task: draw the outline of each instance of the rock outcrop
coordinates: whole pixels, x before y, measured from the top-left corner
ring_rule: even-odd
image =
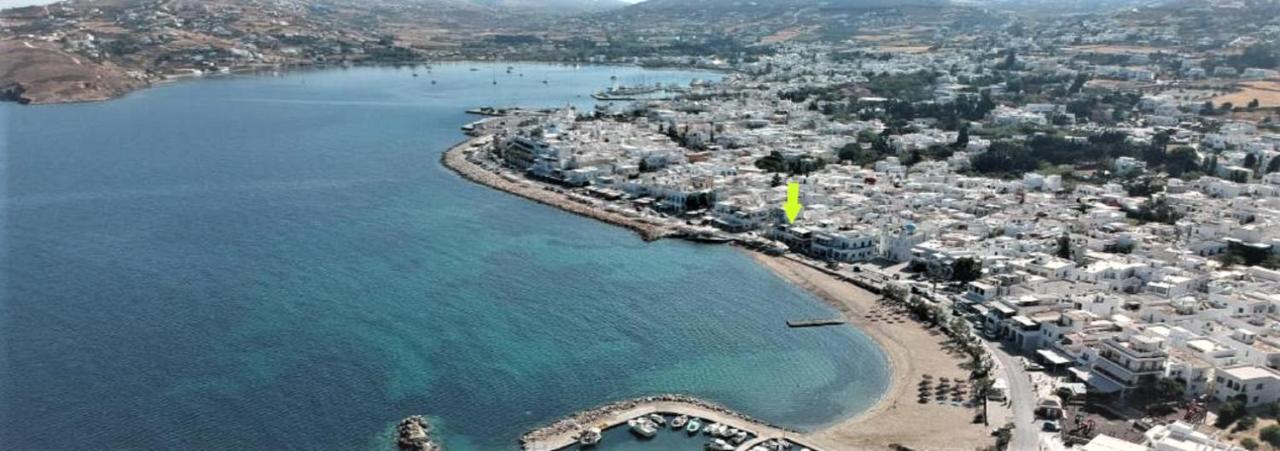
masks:
[[[430,435],[431,427],[426,418],[420,415],[415,415],[404,419],[398,424],[396,432],[396,442],[398,447],[403,450],[414,451],[440,451],[440,446],[432,440]]]

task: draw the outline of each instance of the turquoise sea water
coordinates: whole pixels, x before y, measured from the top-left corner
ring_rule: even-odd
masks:
[[[715,400],[770,421],[803,428],[831,422],[870,406],[888,386],[886,359],[868,338],[852,328],[786,329],[785,318],[832,314],[828,307],[729,248],[670,241],[644,243],[631,233],[469,183],[439,165],[439,154],[459,138],[465,108],[486,105],[590,105],[587,94],[619,80],[681,81],[714,75],[629,68],[520,65],[508,76],[503,65],[443,65],[414,79],[409,69],[371,68],[209,79],[155,88],[107,103],[46,106],[0,105],[0,270],[0,449],[388,449],[388,431],[401,417],[422,412],[435,418],[450,449],[512,449],[523,430],[607,401],[660,392],[685,392]]]

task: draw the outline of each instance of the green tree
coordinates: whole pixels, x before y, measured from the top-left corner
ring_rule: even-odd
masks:
[[[1010,70],[1014,69],[1017,65],[1018,61],[1016,51],[1013,49],[1009,49],[1007,52],[1003,61],[997,68],[1004,70]]]
[[[1280,171],[1280,157],[1274,157],[1268,162],[1267,167],[1265,173],[1272,173]]]
[[[1181,400],[1184,396],[1185,392],[1185,385],[1180,381],[1170,378],[1160,378],[1153,383],[1152,392],[1153,396],[1158,400],[1164,402]]]
[[[1247,415],[1247,395],[1237,395],[1232,397],[1219,408],[1217,420],[1214,425],[1220,429],[1225,429],[1240,419]]]
[[[1243,162],[1243,166],[1250,169],[1255,169],[1259,162],[1257,156],[1252,153],[1248,153],[1245,157]]]
[[[1253,111],[1257,109],[1260,105],[1259,99],[1255,98],[1254,98],[1247,104],[1247,108],[1249,111]]]
[[[1218,167],[1218,161],[1217,156],[1213,156],[1206,160],[1201,172],[1211,175],[1216,175]]]
[[[960,127],[957,138],[954,144],[954,148],[962,149],[966,148],[969,142],[969,129],[967,125]]]
[[[1263,428],[1259,433],[1259,438],[1270,445],[1280,447],[1280,425],[1276,424],[1272,424]]]
[[[1280,58],[1277,54],[1274,47],[1265,43],[1258,43],[1247,46],[1239,56],[1231,58],[1231,61],[1234,66],[1241,68],[1251,67],[1260,68],[1273,68],[1280,64]]]
[[[974,281],[981,277],[982,270],[981,263],[970,257],[962,257],[954,262],[952,266],[952,275],[951,280],[966,283]]]
[[[878,154],[887,154],[893,152],[889,142],[889,130],[886,129],[878,135],[872,144],[872,149]]]
[[[1233,430],[1237,432],[1242,431],[1248,430],[1254,427],[1257,423],[1257,418],[1250,415],[1246,415],[1238,420]]]
[[[1187,146],[1179,146],[1170,151],[1165,160],[1165,169],[1171,176],[1180,177],[1187,173],[1195,170],[1198,166],[1198,154],[1194,148]]]
[[[1252,451],[1257,450],[1260,444],[1257,441],[1250,437],[1245,437],[1240,441],[1240,445],[1247,450]]]
[[[895,284],[889,284],[884,289],[882,294],[885,299],[891,303],[900,305],[909,301],[910,293],[906,287]]]
[[[1089,77],[1087,73],[1081,72],[1076,75],[1069,89],[1069,94],[1074,94],[1079,93],[1088,81]]]
[[[1063,234],[1057,239],[1057,249],[1055,255],[1060,258],[1065,259],[1071,259],[1072,255],[1071,241],[1069,235]]]

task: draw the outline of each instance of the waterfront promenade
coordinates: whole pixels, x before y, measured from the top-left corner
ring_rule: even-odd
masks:
[[[594,200],[587,198],[575,198],[568,194],[554,191],[552,186],[521,178],[505,177],[468,159],[466,153],[474,147],[487,142],[488,138],[480,137],[465,140],[455,145],[445,152],[442,157],[443,164],[468,180],[478,183],[573,213],[630,229],[636,232],[647,242],[675,234],[676,230],[651,218],[646,218],[635,211],[611,210],[602,205],[596,205]]]

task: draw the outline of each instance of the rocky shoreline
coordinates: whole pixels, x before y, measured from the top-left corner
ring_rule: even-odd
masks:
[[[420,415],[415,415],[406,418],[397,425],[396,432],[396,443],[399,449],[409,451],[438,451],[442,448],[430,437],[431,428],[430,424],[426,418]]]
[[[578,412],[568,417],[551,424],[533,429],[523,435],[520,439],[521,449],[531,449],[531,444],[542,442],[551,437],[582,430],[622,412],[651,404],[664,403],[678,403],[696,407],[728,416],[750,423],[788,432],[797,433],[797,431],[756,419],[721,405],[688,395],[676,394],[662,394],[618,401]]]
[[[471,138],[454,145],[441,156],[442,164],[468,180],[576,214],[626,228],[636,232],[646,241],[653,241],[669,237],[677,236],[680,232],[664,225],[655,224],[619,213],[600,209],[574,201],[567,195],[548,190],[530,183],[522,183],[510,180],[469,160],[466,153],[479,138]]]

